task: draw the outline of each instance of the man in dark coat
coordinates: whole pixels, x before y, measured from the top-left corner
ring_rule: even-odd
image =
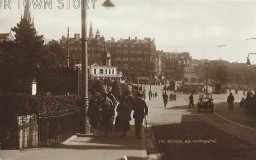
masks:
[[[189,97],[189,109],[193,108],[191,107],[196,108],[194,106],[194,102],[193,93],[191,93],[191,95]]]
[[[165,109],[168,102],[168,96],[166,92],[163,92],[162,97],[163,97],[164,105]]]
[[[144,117],[148,114],[148,108],[145,102],[142,98],[142,94],[140,93],[138,93],[135,99],[134,104],[134,112],[133,117],[135,120],[135,127],[136,135],[138,139],[141,139],[141,130]]]
[[[233,113],[233,107],[234,97],[231,92],[227,99],[228,104],[229,108],[229,112],[232,113]]]

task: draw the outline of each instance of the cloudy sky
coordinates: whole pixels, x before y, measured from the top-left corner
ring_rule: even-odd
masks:
[[[142,38],[146,37],[155,38],[156,45],[158,50],[162,50],[168,52],[178,52],[189,51],[193,58],[202,59],[220,59],[228,60],[232,62],[246,62],[247,53],[256,52],[256,0],[112,0],[116,7],[108,9],[102,7],[103,0],[97,0],[95,9],[92,9],[92,3],[90,3],[90,8],[88,11],[88,23],[93,22],[94,32],[98,28],[103,35],[109,40],[112,36],[116,39],[122,38],[135,37]],[[62,35],[66,35],[68,25],[72,34],[80,32],[80,9],[75,9],[76,6],[73,6],[73,0],[61,0],[64,4],[64,9],[58,9],[61,5],[55,0],[52,4],[52,9],[42,9],[32,9],[32,14],[35,20],[35,26],[39,33],[44,35],[46,39],[60,39]],[[18,4],[19,0],[13,0],[10,5],[11,9],[4,8],[3,1],[5,0],[0,0],[0,33],[9,32],[10,28],[14,26],[18,23],[23,12],[23,6]],[[256,56],[251,58],[256,64]]]

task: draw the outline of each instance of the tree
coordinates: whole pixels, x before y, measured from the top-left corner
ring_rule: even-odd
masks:
[[[47,44],[45,45],[43,50],[41,50],[42,52],[42,58],[41,63],[40,65],[44,67],[57,66],[67,66],[67,55],[64,54],[66,53],[65,51],[61,46],[58,41],[54,40],[52,40]]]
[[[216,70],[215,75],[215,79],[218,81],[222,83],[226,83],[228,78],[228,74],[227,67],[223,65],[219,65]]]
[[[5,61],[2,66],[1,73],[5,76],[1,76],[0,81],[0,86],[5,88],[1,89],[5,91],[20,92],[28,92],[31,85],[32,80],[36,77],[36,73],[37,67],[40,63],[41,58],[42,56],[40,51],[43,47],[44,39],[43,41],[43,36],[38,36],[36,30],[32,24],[24,18],[11,30],[15,33],[15,38],[16,38],[14,42],[4,42],[0,47],[4,53]]]

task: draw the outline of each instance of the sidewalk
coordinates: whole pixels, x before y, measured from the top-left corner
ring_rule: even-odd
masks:
[[[83,137],[78,137],[75,135],[70,138],[60,145],[50,148],[46,148],[30,149],[19,151],[20,150],[1,151],[0,156],[0,160],[123,160],[127,157],[128,160],[143,160],[147,159],[147,155],[144,136],[142,139],[137,139],[134,135],[134,126],[131,126],[130,132],[127,132],[127,137],[123,139],[119,138],[119,133],[113,132],[109,133],[109,137],[102,137],[103,133],[99,133],[98,137],[89,137],[91,136]]]

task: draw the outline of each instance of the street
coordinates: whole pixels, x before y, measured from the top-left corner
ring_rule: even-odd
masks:
[[[149,100],[147,96],[146,102],[149,108],[149,113],[147,117],[148,126],[152,126],[151,133],[145,133],[142,140],[135,139],[134,130],[134,120],[131,121],[131,128],[125,139],[120,139],[117,132],[111,132],[107,138],[103,137],[103,133],[99,133],[97,137],[81,137],[73,136],[60,145],[52,147],[31,149],[19,150],[2,150],[0,154],[1,160],[35,160],[33,159],[44,160],[50,159],[59,160],[80,159],[101,160],[121,160],[127,157],[130,160],[142,160],[148,157],[152,159],[173,160],[181,160],[185,159],[200,160],[225,160],[229,159],[236,160],[254,160],[256,157],[256,121],[253,117],[248,116],[244,108],[240,108],[237,103],[234,109],[234,113],[228,113],[226,101],[227,95],[213,95],[215,105],[215,109],[214,113],[200,112],[199,114],[196,109],[188,109],[188,95],[181,94],[177,94],[177,101],[169,101],[166,109],[163,105],[162,94],[162,86],[152,86],[152,91],[158,93],[158,96]],[[235,94],[235,101],[239,102],[242,96],[241,91],[239,94]],[[194,95],[195,104],[199,95]],[[150,86],[146,86],[147,93]],[[149,131],[147,128],[143,130]]]
[[[152,87],[153,92],[156,91],[161,95],[151,100],[152,101],[147,100],[149,107],[148,121],[151,123],[156,146],[155,153],[157,153],[161,159],[176,159],[174,160],[187,159],[201,160],[228,159],[245,159],[252,160],[256,158],[256,129],[254,129],[256,123],[255,119],[248,117],[245,111],[236,104],[234,109],[234,113],[228,113],[228,110],[226,102],[227,95],[213,95],[215,106],[215,113],[198,113],[196,109],[188,109],[188,95],[177,95],[177,101],[169,101],[166,110],[163,105],[163,104],[161,87]],[[239,102],[242,96],[241,91],[237,94],[235,94],[235,102]],[[195,95],[194,98],[196,104],[199,95]]]

